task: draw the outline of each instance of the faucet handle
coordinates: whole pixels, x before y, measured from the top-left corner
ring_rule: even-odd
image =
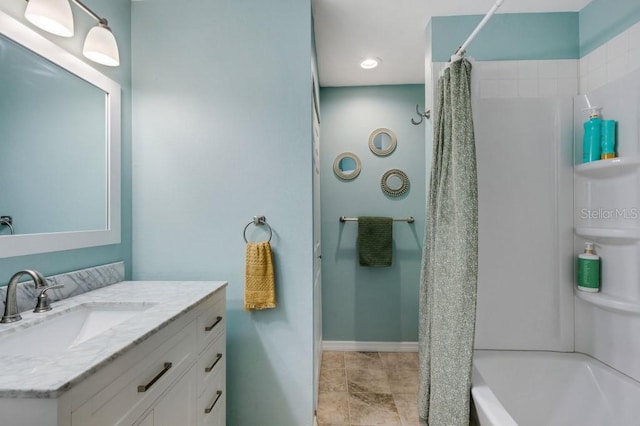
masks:
[[[40,313],[49,311],[52,309],[50,305],[48,300],[48,296],[46,292],[51,289],[59,288],[64,287],[64,284],[58,284],[56,285],[51,285],[43,288],[37,298],[37,303],[35,309],[32,311],[35,313]]]

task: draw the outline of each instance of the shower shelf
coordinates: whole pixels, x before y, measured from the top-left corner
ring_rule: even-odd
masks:
[[[608,240],[614,242],[623,242],[640,240],[640,229],[614,228],[599,228],[577,227],[575,230],[575,234],[583,238],[598,240]]]
[[[614,296],[609,295],[605,293],[590,293],[576,290],[575,292],[577,297],[585,301],[598,307],[611,312],[631,314],[635,314],[640,315],[640,302],[630,302]]]
[[[587,163],[576,165],[574,169],[576,174],[586,177],[593,178],[615,178],[634,171],[640,167],[640,157],[635,156],[631,157],[621,157],[610,159],[594,161]]]

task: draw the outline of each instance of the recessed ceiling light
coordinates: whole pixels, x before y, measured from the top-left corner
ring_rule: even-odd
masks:
[[[362,69],[371,69],[376,68],[379,64],[380,60],[377,58],[368,58],[364,60],[363,60],[360,65]]]

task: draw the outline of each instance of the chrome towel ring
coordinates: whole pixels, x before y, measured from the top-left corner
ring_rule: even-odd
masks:
[[[267,226],[267,227],[269,231],[269,238],[266,242],[270,242],[273,234],[272,229],[269,224],[266,223],[266,217],[264,216],[254,216],[253,221],[247,224],[244,229],[243,233],[243,237],[246,243],[250,242],[248,241],[246,236],[246,232],[250,225],[260,226],[263,225]]]
[[[13,225],[12,217],[10,216],[0,216],[0,226],[5,226],[9,227],[10,231],[10,234],[14,236],[15,232]]]

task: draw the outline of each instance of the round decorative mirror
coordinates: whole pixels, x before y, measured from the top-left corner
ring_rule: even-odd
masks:
[[[359,158],[356,154],[349,152],[344,152],[336,157],[333,164],[334,172],[339,179],[347,180],[351,180],[356,178],[360,174],[361,168],[361,162]]]
[[[375,154],[379,156],[386,156],[392,153],[396,149],[397,143],[397,138],[394,132],[389,129],[385,128],[380,128],[375,130],[370,134],[369,141],[369,147],[371,151]]]
[[[381,188],[384,193],[389,196],[394,197],[398,197],[406,193],[409,188],[409,180],[406,174],[402,171],[398,169],[391,169],[384,173],[381,180]]]

